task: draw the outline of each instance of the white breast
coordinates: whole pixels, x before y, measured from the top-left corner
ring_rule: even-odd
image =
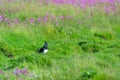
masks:
[[[44,52],[42,53],[47,53],[48,51],[48,49],[44,49]]]

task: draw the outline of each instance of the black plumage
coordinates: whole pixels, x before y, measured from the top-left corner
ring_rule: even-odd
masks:
[[[44,47],[42,47],[37,51],[40,53],[47,53],[48,51],[48,43],[46,41],[43,46]]]

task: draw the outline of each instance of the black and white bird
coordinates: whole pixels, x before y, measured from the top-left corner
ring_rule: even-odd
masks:
[[[42,47],[37,51],[40,53],[47,53],[48,51],[48,43],[46,41],[43,46],[44,47]]]

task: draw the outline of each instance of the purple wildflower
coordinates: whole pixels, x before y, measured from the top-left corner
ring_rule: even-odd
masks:
[[[47,0],[45,2],[45,4],[49,4],[50,2],[51,1]]]
[[[2,3],[2,1],[0,1],[0,6]]]
[[[6,22],[10,22],[10,18],[5,18],[4,21]]]
[[[42,5],[43,4],[42,0],[37,1],[39,2],[39,5]]]
[[[17,68],[14,72],[14,73],[16,76],[21,74],[21,70]]]
[[[112,5],[110,6],[108,7],[110,7],[109,10],[110,11],[114,14],[114,12],[115,14],[117,10],[116,6]]]
[[[4,16],[2,15],[0,15],[0,22],[2,22],[4,18]]]
[[[96,4],[96,0],[87,0],[87,4],[91,5],[92,6]]]
[[[34,18],[30,18],[30,23],[34,23],[35,22]]]
[[[49,16],[49,12],[46,12],[46,16],[48,17]]]
[[[43,19],[44,22],[47,22],[48,21],[49,13],[50,12],[46,12],[46,14]]]
[[[100,3],[104,3],[106,1],[104,0],[99,0]]]
[[[62,21],[64,18],[62,15],[58,17],[61,19]]]
[[[36,20],[39,22],[41,22],[41,18],[40,17]]]
[[[23,80],[21,77],[19,80]]]
[[[112,5],[114,5],[115,0],[114,2],[114,0],[109,0],[109,3]]]
[[[105,6],[104,9],[105,13],[108,14],[110,13],[110,7],[109,6]]]
[[[15,75],[28,75],[29,72],[27,68],[22,69],[18,69],[18,67],[14,72]]]
[[[47,22],[48,18],[46,15],[43,19],[44,22]]]
[[[0,70],[0,74],[3,74],[3,72],[4,71]]]
[[[52,22],[53,21],[55,20],[55,16],[53,14],[51,17]]]
[[[85,9],[86,7],[86,1],[85,0],[81,0],[79,5],[80,5],[81,8]]]
[[[58,20],[56,18],[56,24],[58,27],[59,24]]]
[[[118,0],[119,5],[120,4],[120,0]]]
[[[16,19],[15,18],[14,23],[18,24],[16,23],[19,23],[19,21],[20,20]]]
[[[29,72],[27,68],[25,68],[21,70],[21,73],[25,75],[27,75]]]

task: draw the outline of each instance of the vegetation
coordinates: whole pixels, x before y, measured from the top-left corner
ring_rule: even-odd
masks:
[[[0,80],[120,80],[120,33],[120,11],[119,0],[111,0],[100,2],[98,2],[103,0],[85,0],[87,2],[83,3],[79,1],[84,1],[82,0],[78,0],[79,6],[75,0],[68,0],[61,2],[62,0],[54,0],[49,2],[40,0],[0,0]],[[49,50],[47,54],[39,54],[36,49],[40,48],[44,43],[44,41],[47,41]],[[66,1],[72,1],[70,3]],[[59,1],[55,3],[54,1]],[[88,2],[92,1],[92,3]]]

